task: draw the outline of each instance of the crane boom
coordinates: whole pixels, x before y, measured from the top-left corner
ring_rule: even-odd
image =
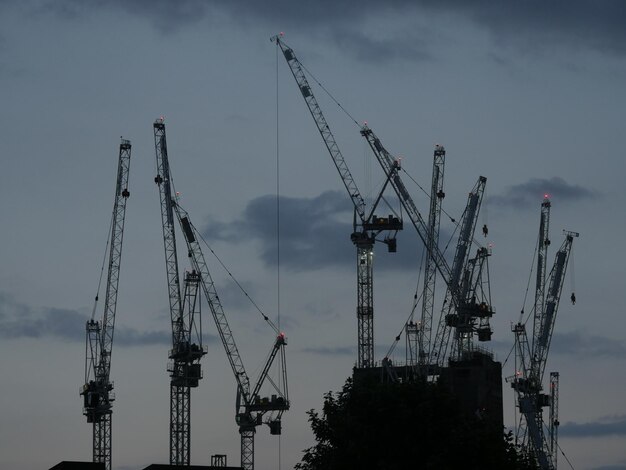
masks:
[[[487,179],[481,175],[468,196],[466,207],[463,213],[461,225],[451,269],[451,274],[448,282],[442,315],[438,325],[435,339],[431,353],[439,366],[443,365],[448,347],[451,328],[462,329],[469,326],[470,317],[461,312],[470,313],[470,310],[461,308],[467,304],[467,300],[461,289],[462,277],[467,268],[471,246]]]
[[[443,191],[443,184],[445,164],[445,150],[443,146],[436,144],[434,152],[429,214],[426,259],[424,274],[421,321],[418,336],[418,348],[419,352],[418,361],[421,371],[429,364],[429,356],[431,345],[432,322],[433,318],[437,269],[435,260],[433,256],[434,248],[438,247],[441,210],[442,202],[445,195]]]
[[[111,426],[112,402],[114,401],[113,384],[110,380],[110,370],[118,292],[126,208],[126,204],[130,194],[128,190],[131,150],[131,142],[123,138],[120,142],[116,186],[109,243],[109,258],[104,310],[101,323],[92,319],[86,324],[87,340],[87,349],[85,373],[85,382],[80,391],[84,398],[84,408],[83,413],[87,418],[88,423],[93,423],[93,439],[92,443],[93,461],[104,463],[107,470],[111,470],[112,451]]]
[[[399,174],[400,164],[398,160],[392,157],[382,144],[380,140],[366,124],[360,131],[362,136],[365,137],[386,176],[390,181],[393,187],[424,245],[428,247],[428,236],[429,230],[422,216],[405,186]],[[445,280],[446,284],[450,285],[451,275],[451,270],[445,258],[438,247],[434,246],[431,255],[435,262],[437,268]]]
[[[366,204],[358,189],[355,181],[336,142],[335,138],[326,120],[314,95],[304,72],[302,65],[291,48],[284,43],[279,35],[271,38],[281,49],[292,73],[299,87],[301,93],[314,120],[318,130],[322,138],[341,177],[343,183],[362,222],[365,222],[367,218],[365,211]]]
[[[200,316],[199,308],[200,302],[197,302],[199,280],[196,273],[190,273],[185,278],[185,301],[181,297],[174,217],[173,183],[169,165],[164,119],[160,118],[153,123],[157,171],[155,181],[159,190],[169,301],[172,332],[172,348],[169,354],[172,363],[167,366],[170,377],[170,465],[190,465],[191,421],[191,388],[197,387],[202,376],[199,361],[206,352],[202,344],[201,320],[198,329],[195,316]],[[195,333],[197,343],[193,341],[192,334]]]
[[[570,253],[574,237],[578,237],[578,233],[572,232],[566,232],[565,240],[557,253],[554,265],[550,274],[550,281],[547,293],[544,310],[544,314],[539,322],[538,335],[534,340],[534,352],[532,358],[532,375],[542,381],[545,370],[546,362],[550,344],[553,332],[559,303]]]
[[[200,236],[197,230],[193,225],[188,214],[178,203],[174,201],[175,212],[184,235],[188,250],[188,254],[194,270],[199,276],[200,282],[216,325],[221,340],[237,384],[237,390],[236,421],[238,425],[241,438],[241,466],[246,470],[254,470],[254,441],[255,427],[261,424],[264,413],[270,413],[271,417],[265,422],[270,426],[271,434],[281,434],[280,420],[283,412],[289,409],[289,403],[287,391],[284,347],[287,343],[284,333],[278,334],[262,372],[251,393],[250,388],[250,380],[247,374],[217,291],[199,242]],[[270,399],[261,400],[259,393],[273,363],[279,352],[281,356],[283,390],[278,390],[278,396],[274,396]]]

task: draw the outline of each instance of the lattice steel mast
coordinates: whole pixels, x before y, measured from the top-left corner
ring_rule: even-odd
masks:
[[[431,339],[437,271],[436,262],[432,254],[439,243],[439,234],[442,203],[445,196],[443,189],[445,162],[445,150],[443,146],[436,144],[433,157],[433,165],[428,224],[428,230],[422,301],[421,319],[417,334],[418,352],[417,362],[421,373],[424,373],[430,362]],[[411,333],[407,327],[407,337]]]
[[[93,439],[92,443],[93,461],[104,463],[107,470],[111,470],[112,452],[112,403],[116,397],[112,391],[114,385],[110,378],[111,359],[118,292],[126,206],[130,194],[128,189],[131,149],[131,141],[122,138],[119,149],[118,168],[109,244],[109,258],[104,310],[101,322],[94,320],[96,305],[91,320],[86,323],[86,351],[85,382],[80,391],[84,401],[83,413],[87,418],[88,423],[93,423]]]
[[[156,154],[157,174],[155,181],[159,189],[163,238],[164,242],[168,290],[172,330],[172,349],[169,353],[170,391],[170,465],[190,465],[191,417],[191,388],[197,387],[202,375],[199,361],[206,352],[202,344],[201,321],[196,322],[196,317],[200,317],[200,303],[197,298],[200,279],[197,272],[186,273],[184,298],[181,298],[174,220],[173,184],[169,167],[164,119],[159,119],[153,124]]]

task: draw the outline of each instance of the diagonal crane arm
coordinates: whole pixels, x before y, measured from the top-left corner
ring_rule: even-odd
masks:
[[[291,48],[286,45],[282,40],[280,34],[271,38],[281,49],[292,73],[299,87],[301,93],[314,120],[318,130],[338,171],[351,199],[357,213],[362,222],[366,222],[367,218],[365,210],[366,204],[358,189],[355,181],[336,142],[335,138],[312,91],[303,69],[302,65]]]
[[[391,156],[391,154],[385,149],[380,140],[369,127],[363,126],[360,132],[363,137],[365,137],[383,170],[386,176],[390,181],[393,187],[424,245],[428,247],[428,235],[429,231],[427,225],[405,186],[399,174],[400,166],[399,161]],[[445,280],[446,284],[450,285],[451,275],[451,270],[445,258],[437,246],[433,246],[432,256],[438,269]]]
[[[172,329],[172,343],[176,344],[177,340],[184,334],[179,320],[182,314],[181,291],[180,287],[173,208],[172,203],[172,185],[167,148],[165,125],[161,118],[154,123],[154,133],[157,167],[157,174],[155,178],[159,191],[161,210],[162,226],[166,263],[168,291]]]
[[[576,232],[572,232],[566,231],[565,239],[556,255],[554,264],[549,277],[549,286],[547,292],[545,304],[544,313],[541,318],[537,330],[537,336],[533,342],[533,352],[531,366],[531,376],[537,378],[541,383],[545,371],[546,361],[551,341],[555,323],[556,315],[560,299],[566,271],[574,238],[580,235]]]
[[[197,230],[191,221],[189,215],[176,201],[172,201],[179,223],[184,235],[188,250],[188,254],[193,268],[199,275],[201,285],[216,325],[221,340],[237,384],[236,422],[239,426],[241,438],[241,466],[246,470],[252,470],[254,466],[254,439],[255,427],[261,423],[260,419],[265,412],[278,412],[268,423],[272,434],[281,434],[280,419],[283,412],[289,409],[289,403],[287,389],[284,347],[287,343],[284,333],[278,334],[262,372],[251,392],[251,385],[217,291],[199,242],[200,236]],[[269,371],[275,359],[279,353],[283,364],[282,375],[283,390],[278,390],[280,396],[262,402],[259,396],[262,385],[268,377]],[[277,333],[278,331],[265,315],[264,317]]]
[[[449,341],[450,327],[465,325],[467,319],[461,319],[459,312],[466,299],[462,291],[462,275],[467,269],[472,242],[487,179],[481,175],[469,195],[462,219],[461,226],[450,273],[447,283],[447,288],[442,316],[439,322],[434,343],[431,352],[439,365],[443,365]]]

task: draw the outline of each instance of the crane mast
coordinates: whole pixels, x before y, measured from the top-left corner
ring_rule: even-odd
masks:
[[[199,361],[206,352],[202,344],[201,321],[196,323],[196,316],[200,316],[199,309],[200,303],[197,299],[199,282],[198,273],[192,271],[185,276],[184,299],[181,295],[174,220],[174,209],[175,202],[172,196],[173,186],[169,165],[164,119],[159,119],[153,124],[157,167],[157,175],[154,180],[159,189],[163,237],[164,243],[169,301],[172,332],[172,348],[169,353],[168,371],[170,375],[170,465],[190,465],[191,417],[191,388],[197,387],[202,376],[201,367]]]
[[[84,401],[83,413],[87,418],[88,423],[93,423],[93,435],[92,446],[94,462],[104,463],[107,470],[111,470],[112,450],[112,404],[114,400],[113,383],[110,379],[110,370],[118,292],[124,228],[127,201],[130,195],[128,188],[131,151],[131,141],[122,138],[119,148],[118,168],[109,244],[109,258],[104,310],[101,323],[91,318],[86,325],[86,351],[85,382],[80,391]]]
[[[523,450],[534,459],[542,470],[552,470],[556,468],[557,433],[558,429],[558,373],[550,373],[550,394],[542,393],[543,388],[542,383],[557,312],[565,275],[573,241],[579,234],[575,232],[565,231],[565,239],[556,255],[554,264],[546,280],[546,265],[547,249],[550,243],[548,233],[550,209],[551,205],[547,196],[542,203],[538,244],[537,269],[533,323],[533,335],[530,341],[527,336],[525,324],[520,322],[513,326],[513,332],[515,336],[516,364],[517,369],[511,385],[515,389],[520,416],[516,437],[521,443]],[[549,437],[545,436],[542,407],[550,406]]]
[[[396,217],[380,218],[373,214],[388,182],[386,182],[370,212],[366,214],[366,204],[346,163],[307,79],[302,65],[291,48],[282,41],[281,34],[270,39],[280,47],[325,145],[352,201],[355,212],[351,239],[357,250],[357,334],[358,345],[357,370],[374,366],[374,323],[373,286],[373,249],[377,234],[383,231],[397,232],[402,229],[402,222]],[[384,239],[390,252],[395,252],[396,248],[395,237]]]

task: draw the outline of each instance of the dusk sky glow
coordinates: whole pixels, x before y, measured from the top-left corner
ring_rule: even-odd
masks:
[[[363,194],[369,202],[383,181],[382,173],[353,120],[369,123],[391,153],[402,158],[403,179],[422,213],[427,215],[434,144],[446,146],[446,160],[441,245],[447,244],[473,185],[481,174],[488,179],[476,236],[494,251],[489,264],[494,307],[492,350],[504,366],[503,377],[514,376],[512,324],[519,320],[528,284],[543,197],[552,200],[550,266],[567,230],[581,233],[574,243],[546,372],[560,371],[560,446],[576,470],[626,470],[626,318],[624,314],[626,201],[623,176],[626,172],[626,3],[621,1],[533,0],[510,2],[443,0],[264,2],[245,0],[0,0],[1,161],[0,304],[0,469],[44,470],[63,460],[91,460],[91,428],[84,419],[79,388],[84,380],[85,323],[91,316],[110,219],[120,136],[133,142],[130,179],[111,376],[115,383],[113,469],[133,470],[168,461],[169,378],[166,369],[171,338],[152,131],[152,121],[164,115],[172,171],[181,202],[209,244],[255,302],[286,334],[291,409],[284,414],[281,441],[264,427],[256,433],[257,470],[292,469],[313,441],[305,411],[321,408],[324,392],[340,390],[356,359],[356,297],[351,203],[282,56],[269,38],[283,30],[285,41],[349,116],[311,80],[321,106]],[[239,436],[235,422],[235,383],[207,307],[203,323],[208,353],[202,362],[204,378],[192,394],[192,464],[208,464],[212,454],[227,454],[229,465],[239,465]],[[407,219],[395,254],[376,244],[374,285],[376,358],[382,360],[410,312],[422,257],[422,245]],[[249,375],[258,374],[276,335],[207,250],[211,270]],[[514,425],[513,389],[503,381],[505,425]],[[391,359],[404,361],[403,339]],[[280,207],[280,248],[277,244],[276,207]],[[524,308],[531,309],[532,285]]]

